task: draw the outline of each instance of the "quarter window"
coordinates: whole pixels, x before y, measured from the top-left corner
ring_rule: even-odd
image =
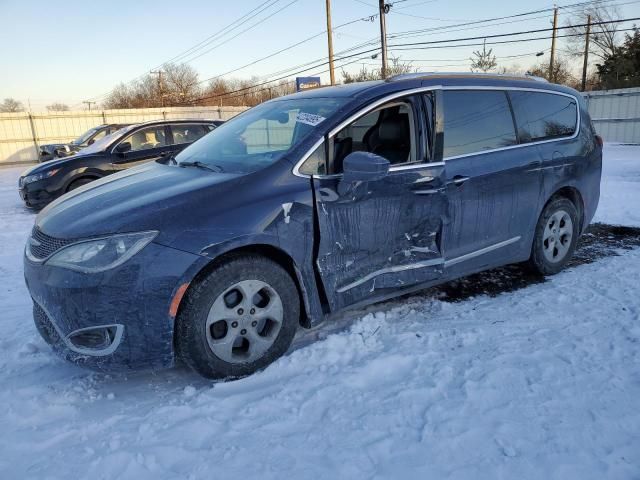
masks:
[[[488,150],[510,146],[517,143],[516,135],[512,116],[506,93],[502,91],[465,91],[445,90],[443,94],[444,100],[444,145],[443,154],[444,158],[481,152]]]
[[[521,142],[525,143],[573,135],[577,127],[577,107],[575,99],[567,96],[540,92],[518,91],[509,92],[512,103]]]
[[[326,165],[325,144],[323,141],[320,146],[314,150],[314,151],[300,167],[299,172],[306,175],[322,175],[326,174]]]

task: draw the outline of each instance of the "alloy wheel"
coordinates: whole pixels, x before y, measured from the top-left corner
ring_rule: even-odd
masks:
[[[243,280],[231,286],[216,298],[209,312],[205,326],[206,330],[206,339],[211,350],[220,359],[230,363],[250,363],[261,358],[274,343],[282,326],[284,314],[282,301],[279,295],[268,283],[258,280]]]
[[[556,263],[562,261],[565,257],[570,249],[573,236],[573,223],[569,214],[563,210],[558,210],[551,215],[547,221],[543,234],[543,253],[548,262]]]

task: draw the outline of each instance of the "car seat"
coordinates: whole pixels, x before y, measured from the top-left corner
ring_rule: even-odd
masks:
[[[392,164],[408,162],[411,149],[410,146],[410,127],[408,114],[396,111],[387,115],[379,122],[377,130],[377,135],[369,135],[367,139],[367,146],[369,151],[385,158]]]

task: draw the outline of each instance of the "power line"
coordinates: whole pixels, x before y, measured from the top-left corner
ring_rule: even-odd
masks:
[[[421,46],[425,45],[441,44],[449,42],[454,42],[504,37],[553,31],[552,27],[546,29],[538,29],[477,37],[468,37],[456,39],[440,40],[425,42],[417,42],[404,44],[390,45],[391,48],[395,48],[399,50],[404,50],[438,48],[447,48],[463,46],[471,46],[482,45],[483,43],[452,45]],[[299,71],[290,73],[280,77],[265,81],[255,85],[244,87],[240,89],[222,94],[213,95],[201,97],[192,101],[194,103],[207,99],[224,97],[228,95],[245,91],[272,83],[309,70],[318,66],[328,65],[328,61],[314,66],[305,68]],[[543,37],[487,42],[487,44],[516,43],[546,39],[551,38],[548,36]],[[634,17],[625,19],[592,23],[592,26],[640,20],[640,17]],[[340,57],[342,59],[358,56],[380,50],[380,46],[372,49],[358,52],[351,55]],[[573,34],[557,35],[557,38],[563,38],[584,35],[583,34]],[[574,25],[572,26],[558,27],[557,30],[584,26],[582,25]]]
[[[471,43],[451,45],[441,45],[422,47],[396,48],[399,50],[422,50],[433,49],[450,48],[474,46],[482,46],[485,42],[480,42],[478,43]],[[539,37],[499,41],[486,42],[486,45],[492,45],[516,43],[541,40],[548,40],[552,37],[547,35]],[[584,33],[557,35],[556,38],[583,37]],[[618,32],[635,31],[635,28],[619,29]],[[591,33],[604,33],[601,31]]]
[[[227,30],[237,28],[256,16],[266,9],[276,4],[279,0],[267,0],[234,21],[222,29],[209,36],[200,42],[194,45],[159,65],[157,68],[190,54],[194,51],[205,46],[211,42],[217,39],[217,37],[222,36],[227,33]],[[234,27],[234,25],[239,22],[240,23]],[[262,7],[266,5],[263,9]],[[261,10],[257,12],[256,10]]]
[[[266,21],[287,8],[292,5],[298,2],[300,0],[293,0],[287,4],[254,24],[241,31],[232,37],[221,42],[195,56],[183,62],[185,63],[189,63],[194,60],[201,57],[206,54],[216,49],[234,39],[246,32],[265,22]]]
[[[424,29],[412,30],[390,34],[390,38],[417,36],[424,33],[432,33],[438,31],[446,31],[452,28],[459,27],[466,27],[468,26],[508,19],[528,16],[540,13],[546,13],[551,12],[555,9],[552,7],[548,8],[540,9],[509,15],[467,22]],[[614,0],[592,0],[557,7],[560,9],[572,8],[592,4],[600,4],[613,1]]]
[[[186,50],[157,66],[153,69],[159,69],[168,63],[190,55],[199,49],[203,48],[223,36],[240,27],[281,0],[267,0],[229,24],[227,26]],[[260,20],[246,29],[224,42],[225,43],[231,40],[262,23],[273,16],[286,8],[299,0],[294,0],[269,16]],[[114,90],[112,89],[108,92],[91,98],[93,99],[102,98],[110,94]],[[131,84],[145,76],[145,73],[125,83]],[[192,61],[202,55],[195,56],[188,61]]]
[[[478,25],[502,19],[514,18],[528,16],[538,13],[551,11],[552,7],[548,9],[541,9],[500,17],[437,27],[426,29],[403,32],[399,32],[395,34],[391,34],[390,38],[400,38],[412,36],[418,36],[424,32],[438,31],[437,32],[453,31],[452,28],[461,26]],[[236,29],[266,9],[274,5],[276,1],[270,0],[264,2],[223,29],[169,60],[170,61],[180,57],[180,55],[191,55],[206,46],[207,40],[226,30],[232,30]],[[196,83],[200,84],[235,72],[258,63],[307,42],[324,34],[326,30],[282,49],[241,66],[215,76],[208,78]],[[559,7],[562,9],[577,8],[587,5],[598,5],[615,0],[597,0],[576,3]],[[348,48],[338,53],[338,55],[354,51],[378,43],[379,39],[373,39]],[[402,48],[413,45],[425,45],[433,42],[417,42],[412,44],[406,44],[390,45],[393,47],[404,50],[411,50],[411,48]],[[466,39],[443,40],[440,42],[455,41],[463,41],[471,39],[488,38],[495,38],[494,34],[489,36],[471,37]],[[363,17],[335,27],[336,28],[363,20],[368,17]],[[250,27],[252,28],[279,12],[275,12]],[[513,32],[513,34],[524,34],[528,32],[537,32],[535,30],[524,32]],[[298,0],[294,0],[284,7],[277,11],[280,11]],[[402,3],[408,0],[397,0],[391,3]],[[100,98],[110,94],[112,90],[106,94],[94,98]],[[634,3],[638,3],[638,1],[630,1],[622,4]],[[531,18],[526,18],[518,21],[524,21],[531,20]],[[403,8],[409,8],[416,5],[408,5]],[[496,43],[516,43],[514,42],[493,42]],[[373,19],[378,15],[372,15],[369,19]],[[239,22],[241,23],[230,29],[234,24]],[[358,52],[354,55],[362,54],[364,52]],[[206,51],[197,56],[205,55]],[[372,52],[377,49],[372,49],[367,52]],[[302,65],[305,66],[311,64],[311,62]],[[525,41],[531,41],[536,39],[528,39]],[[471,44],[467,46],[474,46],[478,44]],[[452,45],[453,47],[466,45]],[[195,57],[188,61],[191,61],[199,57]],[[470,27],[473,28],[486,28],[484,27]],[[256,13],[262,6],[264,8]],[[244,31],[237,34],[237,36],[245,32]],[[253,17],[247,18],[253,13]],[[487,27],[496,25],[487,25]],[[281,71],[284,72],[291,69]]]
[[[277,51],[243,65],[214,76],[208,78],[202,81],[199,81],[198,84],[225,76],[231,73],[234,73],[247,67],[251,66],[285,52],[326,34],[327,30],[322,30],[324,31],[315,34],[300,41],[283,48]],[[334,30],[362,21],[368,21],[370,17],[360,17],[362,18],[355,19],[333,27]],[[377,18],[377,15],[372,16]]]
[[[395,47],[419,45],[437,44],[454,42],[486,39],[521,35],[539,33],[553,31],[555,28],[546,28],[542,29],[534,29],[522,31],[499,34],[486,35],[471,37],[465,37],[457,39],[447,39],[422,42],[418,42],[390,45],[391,47]],[[640,17],[634,17],[625,19],[596,22],[592,22],[590,26],[595,26],[620,23],[632,21],[640,20]],[[561,30],[565,29],[585,27],[588,24],[579,24],[556,27],[555,30]]]
[[[200,98],[192,100],[192,103],[196,103],[203,100],[214,98],[226,97],[226,99],[230,99],[242,97],[248,95],[253,95],[270,89],[275,87],[267,87],[256,90],[250,90],[257,87],[258,85],[254,86],[248,87],[231,92],[210,96]],[[369,57],[361,57],[339,65],[338,69],[360,61]],[[276,85],[276,87],[286,85],[295,84],[295,80],[292,80]],[[311,73],[311,75],[320,75],[329,71],[329,68],[324,70],[318,71]],[[279,79],[276,79],[265,83],[271,83]],[[240,92],[246,92],[244,93],[238,93]],[[307,69],[303,71],[310,70]]]
[[[435,34],[470,29],[470,28],[451,30],[455,27],[467,27],[470,25],[478,25],[503,19],[515,18],[529,16],[537,13],[553,11],[553,7],[518,13],[506,16],[492,18],[449,25],[434,27],[427,29],[415,30],[403,32],[393,33],[389,35],[390,39],[413,36],[421,36],[427,33],[438,32]],[[593,4],[601,4],[605,2],[610,2],[615,0],[591,0],[565,5],[558,8],[576,8],[582,6]],[[356,45],[346,50],[348,51],[379,43],[379,38],[375,37],[366,41]],[[479,28],[483,28],[522,21],[529,21],[533,18],[522,18],[524,19],[509,22],[505,22],[482,26],[471,27],[471,29]],[[369,6],[374,7],[372,4],[368,4],[362,0],[354,0]],[[536,18],[542,18],[546,16],[533,17]],[[635,3],[639,0],[630,3]]]

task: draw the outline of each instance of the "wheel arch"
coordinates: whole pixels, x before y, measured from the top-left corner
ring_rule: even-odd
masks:
[[[584,223],[585,217],[585,207],[583,197],[580,191],[575,186],[567,185],[556,189],[550,197],[549,197],[542,210],[543,211],[550,202],[556,198],[565,198],[572,202],[578,211],[579,225],[579,232],[582,232],[585,227]]]
[[[86,179],[97,180],[104,177],[104,175],[87,169],[83,169],[82,171],[73,171],[65,183],[64,190],[65,193],[69,191],[70,185],[79,180]]]
[[[221,264],[235,257],[240,257],[246,255],[259,255],[276,262],[279,265],[289,274],[296,286],[301,306],[299,324],[308,329],[312,323],[313,313],[310,307],[307,283],[300,269],[291,255],[279,247],[268,243],[256,243],[244,245],[234,247],[219,254],[204,265],[194,276],[189,284],[188,291],[191,286],[208,275],[213,271]]]

